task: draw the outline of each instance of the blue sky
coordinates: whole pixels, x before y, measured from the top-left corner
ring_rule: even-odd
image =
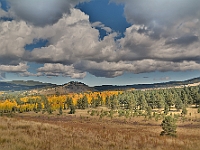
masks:
[[[119,0],[44,0],[19,0],[15,1],[11,0],[0,0],[0,52],[0,79],[5,81],[10,80],[34,80],[59,84],[63,84],[73,80],[83,82],[91,86],[109,84],[118,85],[161,82],[165,82],[173,80],[184,80],[196,77],[199,77],[200,69],[200,44],[199,40],[200,28],[200,11],[198,7],[200,5],[200,1],[192,0],[178,0],[174,1],[170,0],[139,0],[129,0],[125,1]]]

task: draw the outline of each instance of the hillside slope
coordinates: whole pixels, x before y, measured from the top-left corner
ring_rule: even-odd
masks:
[[[85,83],[70,81],[72,82],[67,83],[63,85],[58,85],[54,87],[40,89],[38,90],[32,90],[30,94],[34,94],[35,93],[44,95],[59,94],[75,93],[79,93],[93,91],[97,91],[93,88],[88,86],[89,85],[83,84]]]

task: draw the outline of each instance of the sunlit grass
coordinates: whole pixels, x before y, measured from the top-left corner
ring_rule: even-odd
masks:
[[[160,133],[162,129],[159,125],[161,121],[149,120],[144,122],[144,117],[134,117],[129,119],[118,117],[111,118],[107,117],[99,119],[99,116],[89,116],[86,109],[85,111],[77,112],[80,115],[68,115],[66,114],[62,116],[52,115],[51,116],[39,114],[35,115],[29,114],[19,114],[13,117],[15,118],[0,117],[0,149],[4,150],[70,150],[74,149],[81,150],[120,150],[127,149],[132,150],[136,149],[145,150],[179,150],[200,150],[200,131],[199,129],[200,125],[197,121],[192,124],[190,122],[178,123],[177,134],[177,138],[169,137],[161,137]]]

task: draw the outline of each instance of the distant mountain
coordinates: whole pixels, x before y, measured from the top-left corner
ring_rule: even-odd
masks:
[[[40,94],[59,94],[74,93],[78,93],[90,91],[96,91],[115,90],[121,90],[138,89],[142,89],[159,88],[176,87],[191,86],[195,86],[200,85],[200,77],[196,78],[195,78],[183,81],[173,81],[160,83],[148,84],[143,84],[123,85],[119,85],[121,86],[115,85],[106,85],[90,87],[84,83],[73,81],[70,82],[62,85],[58,85],[49,83],[45,83],[31,80],[27,81],[20,80],[16,80],[7,82],[0,81],[0,91],[28,91],[33,94],[35,93]]]
[[[196,78],[195,78],[183,81],[172,81],[160,83],[146,84],[141,84],[125,85],[120,86],[114,85],[109,85],[95,86],[94,88],[99,91],[110,90],[125,90],[133,88],[136,89],[142,89],[159,88],[175,87],[186,86],[193,86],[200,85],[200,77]]]
[[[0,84],[0,91],[22,91],[35,89],[48,87],[52,87],[56,86],[56,84],[46,83],[30,80],[28,81],[19,80],[15,80],[13,81],[9,81],[5,82],[1,81]]]

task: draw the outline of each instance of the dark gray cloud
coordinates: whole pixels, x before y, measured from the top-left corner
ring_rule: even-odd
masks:
[[[194,35],[187,35],[189,36],[185,36],[178,38],[166,41],[166,44],[183,45],[188,45],[193,43],[194,42],[200,41],[199,40],[198,36]]]
[[[88,0],[8,0],[10,6],[11,12],[12,10],[15,14],[16,18],[24,20],[34,25],[40,26],[44,26],[49,24],[53,24],[57,22],[62,16],[65,13],[70,13],[70,9],[80,2],[86,1],[90,1]]]

